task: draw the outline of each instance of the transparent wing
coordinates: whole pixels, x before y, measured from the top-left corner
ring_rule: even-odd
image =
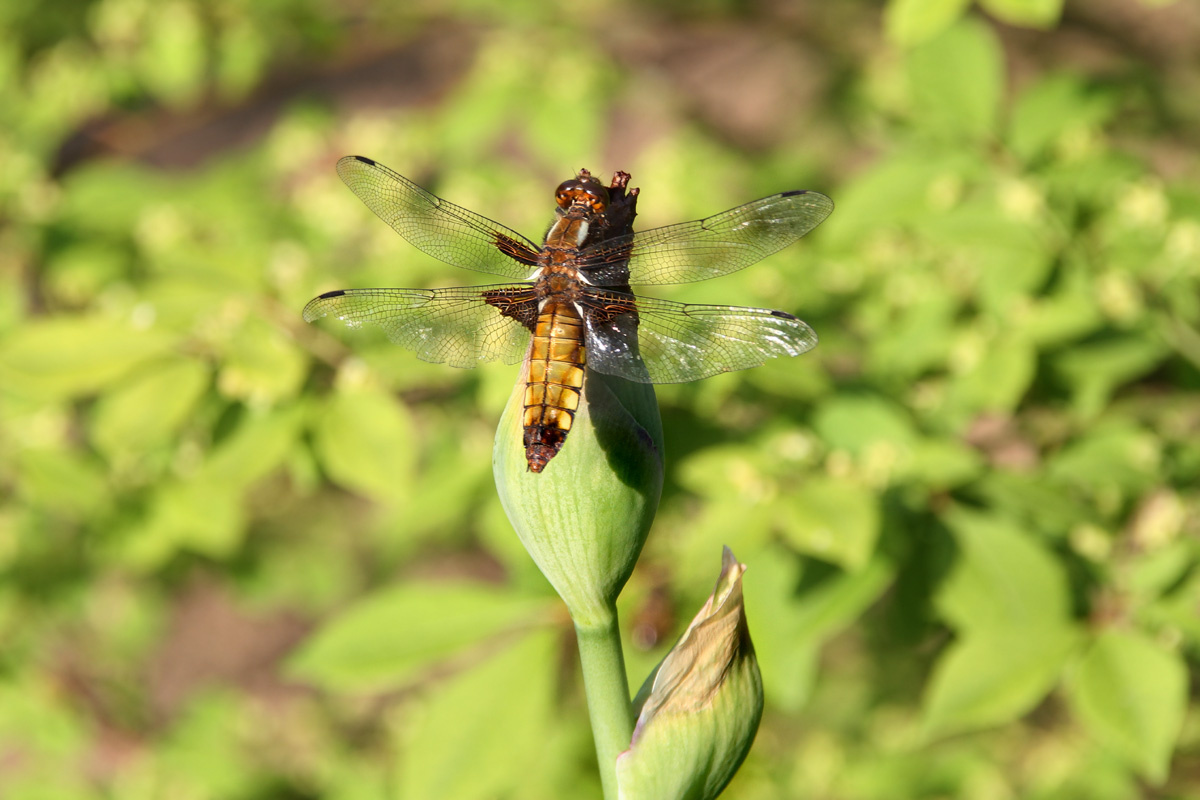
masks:
[[[515,231],[433,195],[392,170],[362,156],[347,156],[338,161],[337,170],[343,181],[371,210],[409,242],[427,254],[457,267],[520,279],[528,278],[537,257],[538,246]]]
[[[585,305],[585,324],[588,332],[587,359],[590,368],[638,382],[673,383],[692,381],[720,373],[759,366],[772,357],[801,355],[817,345],[817,335],[806,323],[785,312],[756,308],[678,303],[617,292],[590,290]]]
[[[833,201],[818,192],[798,190],[770,196],[704,219],[649,230],[604,241],[586,249],[580,257],[580,266],[593,284],[608,286],[688,283],[724,275],[747,267],[791,244],[812,230],[832,213]]]
[[[495,360],[514,364],[524,357],[530,335],[524,323],[530,313],[536,318],[536,298],[530,285],[502,285],[431,289],[388,288],[339,290],[324,294],[310,301],[303,310],[304,319],[309,322],[328,316],[337,318],[350,327],[376,325],[383,329],[389,340],[412,350],[423,360],[458,367],[474,367],[477,362]]]

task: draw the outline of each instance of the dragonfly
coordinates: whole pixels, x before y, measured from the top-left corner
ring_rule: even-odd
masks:
[[[801,355],[817,345],[817,334],[791,313],[771,309],[672,302],[632,293],[632,285],[688,284],[741,270],[795,242],[825,220],[834,208],[831,199],[816,191],[794,190],[771,195],[703,219],[633,233],[638,189],[628,189],[629,173],[617,172],[608,187],[585,169],[557,186],[555,217],[540,245],[511,229],[439,197],[370,158],[348,155],[337,163],[338,176],[377,215],[418,250],[456,267],[506,277],[511,283],[431,289],[371,288],[331,290],[311,300],[302,311],[307,322],[331,316],[351,327],[379,326],[391,341],[410,349],[422,360],[469,368],[482,361],[523,362],[523,440],[529,472],[540,473],[563,447],[582,399],[589,370],[639,383],[679,383],[760,365],[772,357]]]

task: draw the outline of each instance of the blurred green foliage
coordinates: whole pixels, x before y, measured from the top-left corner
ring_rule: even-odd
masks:
[[[490,439],[517,370],[489,364],[468,372],[423,363],[374,336],[305,326],[298,311],[316,293],[336,287],[469,284],[472,277],[417,254],[361,206],[332,173],[336,156],[360,152],[390,165],[448,198],[534,236],[550,216],[549,190],[578,167],[629,170],[642,190],[640,228],[699,217],[778,190],[813,187],[838,202],[833,217],[804,242],[736,276],[677,289],[671,298],[772,306],[801,314],[822,337],[805,358],[659,391],[668,448],[666,495],[644,559],[622,601],[632,684],[638,684],[707,595],[723,543],[749,565],[744,592],[768,703],[759,739],[730,797],[1180,798],[1199,794],[1200,726],[1193,690],[1200,644],[1200,210],[1196,58],[1119,35],[1088,39],[1100,11],[1054,0],[895,0],[889,3],[705,4],[370,4],[12,0],[0,10],[0,652],[0,794],[7,798],[527,798],[599,795],[567,619],[508,528],[491,487]],[[1129,13],[1179,37],[1200,36],[1178,5],[1129,0]]]

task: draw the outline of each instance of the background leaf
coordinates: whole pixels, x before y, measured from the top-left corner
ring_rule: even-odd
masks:
[[[913,112],[920,117],[922,129],[937,136],[975,138],[995,136],[1003,82],[1003,64],[1001,50],[991,30],[977,23],[962,22],[911,51],[906,58],[907,77],[913,100]],[[947,64],[955,64],[955,69],[946,69]]]
[[[1183,723],[1184,700],[1187,690],[1187,672],[1178,656],[1166,651],[1139,635],[1116,631],[1109,631],[1099,635],[1085,653],[1071,676],[1069,696],[1081,720],[1090,732],[1151,781],[1161,784],[1167,775],[1171,753]]]
[[[532,633],[492,658],[481,667],[458,676],[439,688],[426,702],[401,754],[401,795],[423,797],[489,798],[518,792],[523,794],[541,781],[535,776],[543,771],[542,761],[547,752],[543,740],[553,728],[552,705],[554,690],[553,668],[554,640],[547,632]],[[471,769],[463,769],[462,757],[468,751],[471,755]]]
[[[414,465],[413,450],[415,442],[411,423],[402,406],[374,390],[356,389],[337,393],[318,417],[315,432],[315,445],[322,464],[332,478],[350,488],[380,499],[394,500],[398,495],[403,496]]]
[[[545,625],[551,604],[548,598],[522,596],[471,584],[456,585],[417,583],[399,586],[370,597],[349,610],[307,644],[291,663],[293,672],[326,685],[357,689],[399,685],[471,649],[480,647],[490,639]]]
[[[981,5],[989,12],[1006,23],[1044,29],[1052,28],[1062,13],[1063,0],[981,0]]]
[[[1070,617],[1066,581],[1054,559],[1015,528],[1002,521],[958,509],[948,519],[963,556],[938,596],[939,609],[962,637],[940,657],[925,700],[924,725],[928,735],[939,735],[1009,722],[1033,708],[1055,684],[1063,665],[1080,640]]]
[[[939,34],[959,18],[969,5],[971,0],[890,0],[885,17],[885,27],[888,37],[894,42],[901,45],[912,45],[921,43]]]

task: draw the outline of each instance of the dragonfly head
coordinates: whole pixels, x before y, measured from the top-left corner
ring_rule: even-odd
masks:
[[[603,214],[607,208],[610,200],[608,191],[598,179],[593,176],[586,170],[581,170],[576,178],[565,181],[559,185],[556,191],[556,200],[562,213],[575,209],[585,210],[595,214]]]

